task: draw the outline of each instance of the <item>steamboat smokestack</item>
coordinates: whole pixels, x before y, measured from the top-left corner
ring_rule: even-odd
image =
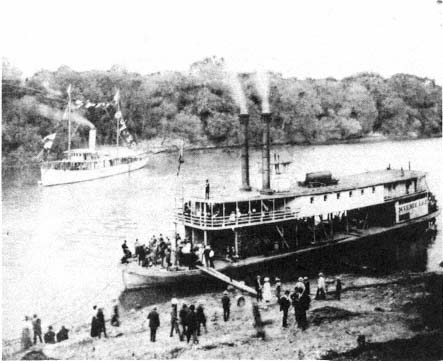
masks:
[[[241,169],[242,185],[240,189],[244,191],[250,191],[251,189],[250,185],[249,170],[249,153],[248,130],[249,114],[239,114],[239,120],[241,127],[241,132],[243,135],[243,143],[241,149]]]
[[[261,193],[266,194],[271,194],[272,192],[270,181],[270,127],[271,113],[262,113],[262,118],[264,129],[263,128],[262,149],[262,188]]]
[[[95,128],[90,128],[89,133],[89,150],[91,151],[95,151],[96,141],[96,128],[94,127]]]

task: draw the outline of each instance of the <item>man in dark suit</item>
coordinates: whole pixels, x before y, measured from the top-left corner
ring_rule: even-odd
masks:
[[[287,327],[288,326],[287,323],[288,313],[291,303],[289,299],[289,295],[290,293],[289,291],[285,291],[284,295],[280,297],[279,301],[280,305],[280,311],[284,312],[283,313],[283,318],[282,325],[283,327]]]
[[[227,291],[224,291],[222,299],[223,315],[224,320],[225,322],[229,320],[231,302]]]
[[[160,322],[159,315],[157,311],[157,307],[154,307],[153,309],[148,315],[150,331],[150,338],[151,342],[155,342],[156,340],[156,332],[159,326],[160,326]]]

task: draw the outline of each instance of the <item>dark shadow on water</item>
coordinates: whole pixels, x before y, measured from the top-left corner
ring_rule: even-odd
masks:
[[[270,277],[272,283],[277,276],[284,282],[294,281],[301,276],[315,278],[321,270],[328,277],[344,273],[382,277],[394,272],[405,271],[422,272],[426,270],[427,262],[427,250],[435,239],[435,232],[425,231],[425,228],[420,226],[407,231],[367,240],[350,244],[336,246],[314,251],[304,255],[260,265],[256,268],[230,275],[235,279],[244,281],[251,286],[257,274]],[[222,291],[226,286],[214,280],[208,278],[206,282],[200,282],[158,287],[154,289],[147,289],[127,291],[122,292],[119,299],[124,309],[143,307],[156,303],[169,301],[173,297],[197,296],[202,293]]]

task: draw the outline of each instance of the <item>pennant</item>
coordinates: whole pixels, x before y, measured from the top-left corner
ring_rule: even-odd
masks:
[[[68,120],[68,108],[67,106],[63,114],[62,119],[64,120]]]
[[[179,176],[181,165],[183,162],[184,164],[184,141],[182,141],[180,145],[179,151],[178,162],[177,176]]]
[[[52,133],[54,134],[50,134],[43,138],[43,144],[44,142],[43,148],[47,150],[51,149],[52,146],[55,138],[56,137],[56,133]]]
[[[70,99],[71,95],[71,84],[69,84],[67,88],[67,93]]]

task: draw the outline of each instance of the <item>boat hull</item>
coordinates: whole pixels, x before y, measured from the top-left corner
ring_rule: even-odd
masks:
[[[146,166],[148,162],[148,157],[127,164],[123,164],[91,170],[70,170],[48,169],[41,169],[41,184],[44,186],[50,186],[74,183],[88,181],[103,178],[134,171],[142,168]]]
[[[281,260],[288,260],[297,256],[318,250],[371,239],[388,235],[395,232],[401,232],[410,231],[409,228],[420,226],[428,228],[426,224],[435,219],[441,211],[437,211],[405,223],[395,225],[390,227],[375,229],[370,229],[358,236],[352,235],[337,241],[326,242],[297,250],[265,257],[256,257],[225,265],[215,268],[219,271],[233,278],[239,277],[243,278],[249,274],[255,272],[260,272],[265,265],[267,269],[272,268],[272,263],[281,264]],[[128,267],[122,271],[123,282],[126,290],[131,290],[162,287],[166,286],[179,285],[203,284],[208,281],[208,276],[198,270],[194,270],[175,272],[160,271],[157,274],[148,270],[135,267]]]

